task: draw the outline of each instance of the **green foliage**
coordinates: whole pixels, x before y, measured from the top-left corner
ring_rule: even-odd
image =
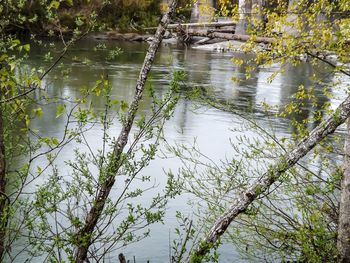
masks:
[[[111,61],[116,59],[122,52],[123,51],[119,48],[115,48],[115,49],[109,51],[107,58],[107,60]]]
[[[13,257],[12,245],[20,240],[26,258],[39,259],[44,254],[48,262],[61,262],[65,259],[73,260],[73,254],[76,244],[90,241],[91,236],[78,236],[79,231],[84,225],[86,213],[93,204],[93,199],[103,183],[112,176],[110,166],[115,164],[113,151],[109,149],[116,139],[110,134],[111,126],[117,122],[124,123],[129,104],[111,97],[112,88],[106,76],[102,76],[91,86],[82,88],[76,100],[69,97],[51,96],[43,87],[46,75],[51,73],[51,69],[58,67],[55,74],[64,80],[71,72],[69,68],[62,67],[59,62],[70,47],[86,28],[91,29],[95,22],[95,13],[85,9],[86,14],[78,14],[74,19],[74,27],[66,28],[60,21],[60,14],[78,7],[84,9],[84,5],[90,5],[93,1],[31,1],[32,5],[27,1],[7,1],[8,7],[0,3],[0,11],[3,16],[0,20],[3,38],[0,44],[0,106],[1,124],[4,128],[4,139],[6,146],[6,187],[9,193],[3,193],[10,200],[4,208],[0,208],[0,230],[7,250],[0,258],[9,258]],[[150,202],[145,204],[142,199],[144,193],[154,187],[150,176],[141,175],[140,171],[155,158],[158,146],[162,139],[164,122],[172,116],[174,108],[179,97],[178,92],[181,73],[175,72],[169,91],[160,98],[152,93],[151,116],[138,116],[131,147],[122,155],[118,177],[117,199],[108,199],[98,224],[99,228],[92,234],[97,244],[106,245],[111,249],[127,245],[149,236],[149,225],[162,222],[168,199],[178,195],[177,181],[170,176],[166,188],[156,192]],[[33,37],[32,41],[49,51],[44,55],[43,66],[38,69],[30,68],[22,64],[30,50],[30,45],[12,37],[9,33],[18,33],[18,27],[24,32],[45,30],[56,31],[74,30],[74,37],[69,41],[62,39],[63,50],[59,50],[54,44],[47,44]],[[45,111],[45,106],[52,104],[56,108],[51,116],[56,121],[65,123],[64,130],[59,132],[62,136],[42,136],[35,124],[36,118],[48,118],[50,113]],[[103,148],[91,150],[85,134],[95,125],[101,125],[103,132],[100,139]],[[75,151],[75,160],[66,160],[65,165],[57,164],[57,159],[64,147],[72,144],[85,150]],[[119,47],[106,52],[106,60],[116,60],[122,51]],[[105,109],[101,111],[90,102],[92,97],[100,97]],[[101,255],[98,246],[93,246],[90,251],[95,255]],[[158,10],[146,3],[146,5],[132,8],[151,8],[156,14]],[[81,57],[81,63],[88,64],[92,62]],[[27,186],[30,190],[31,195],[23,194]],[[63,166],[70,169],[67,175],[62,168]],[[102,44],[96,49],[106,49]],[[108,249],[102,252],[102,256],[108,253]]]
[[[261,14],[268,23],[257,24],[253,15],[248,18],[248,33],[251,37],[242,47],[243,52],[255,54],[243,61],[236,53],[232,60],[236,65],[245,69],[243,76],[233,80],[242,82],[252,77],[253,72],[260,67],[278,66],[276,71],[271,73],[270,83],[287,68],[298,67],[302,69],[306,59],[312,66],[309,82],[299,86],[297,92],[280,108],[264,105],[266,111],[263,118],[270,120],[270,128],[265,129],[260,126],[254,115],[243,114],[240,108],[226,100],[215,99],[215,93],[203,88],[197,88],[190,96],[198,101],[239,116],[242,120],[242,127],[234,130],[236,135],[232,142],[232,157],[216,162],[204,156],[196,146],[181,145],[170,150],[177,156],[181,158],[185,164],[178,174],[183,180],[183,191],[191,193],[202,201],[197,204],[199,208],[198,217],[204,221],[204,234],[237,198],[239,194],[267,171],[271,171],[271,165],[310,133],[311,129],[321,122],[329,114],[333,112],[330,102],[336,91],[341,90],[347,95],[349,86],[342,77],[349,76],[348,16],[350,11],[347,1],[299,1],[296,5],[287,7],[286,1],[270,1]],[[265,191],[258,192],[259,196],[250,207],[235,220],[226,232],[223,242],[233,243],[243,259],[264,261],[329,262],[336,262],[336,241],[338,201],[340,185],[343,137],[338,134],[329,139],[324,140],[301,162],[278,178],[276,183]],[[290,128],[291,136],[277,136],[273,128],[275,122],[279,122],[285,117]],[[256,41],[259,36],[270,37],[270,42],[261,44]],[[228,5],[223,1],[222,12],[227,12]],[[279,168],[283,171],[286,164],[282,162]],[[311,115],[304,108],[312,108]],[[244,135],[247,130],[255,135]],[[207,248],[199,241],[198,246]],[[193,260],[203,261],[192,256]]]
[[[162,0],[142,0],[138,1],[134,0],[59,0],[39,0],[27,1],[7,0],[0,3],[0,14],[2,18],[0,22],[0,26],[3,32],[14,33],[18,33],[28,35],[28,33],[39,34],[57,35],[64,34],[70,35],[79,31],[93,30],[98,31],[104,31],[117,29],[123,31],[138,31],[144,28],[157,26],[162,9]],[[191,9],[184,3],[178,12],[178,16],[188,20],[190,16]]]
[[[96,257],[103,257],[110,252],[107,248],[101,251],[99,247],[122,247],[148,237],[150,233],[149,226],[156,223],[162,222],[165,212],[168,199],[177,196],[179,192],[175,178],[169,177],[168,183],[165,189],[155,194],[149,203],[143,202],[142,198],[145,192],[150,190],[151,178],[140,173],[154,158],[159,144],[162,139],[162,132],[164,123],[171,115],[178,99],[176,88],[182,74],[175,71],[169,92],[162,98],[153,97],[152,110],[152,115],[147,117],[141,114],[136,123],[137,127],[130,147],[121,157],[120,162],[116,163],[113,151],[108,149],[114,142],[114,137],[110,135],[110,130],[117,118],[122,123],[125,119],[128,106],[126,102],[113,100],[111,96],[112,89],[107,78],[103,76],[90,88],[82,89],[82,94],[87,99],[82,99],[72,112],[67,111],[69,105],[57,105],[57,115],[60,119],[64,114],[71,117],[78,126],[69,134],[74,134],[74,139],[76,143],[75,159],[66,161],[65,165],[69,174],[62,177],[53,160],[49,162],[45,180],[36,190],[34,198],[20,208],[24,211],[30,209],[31,213],[26,215],[25,224],[28,231],[28,242],[32,247],[31,256],[36,257],[43,254],[47,255],[50,260],[57,262],[64,255],[72,259],[75,245],[87,243],[91,238],[95,241],[89,252]],[[117,176],[118,186],[114,191],[115,197],[107,200],[102,213],[99,218],[97,227],[91,236],[80,236],[79,231],[84,225],[86,214],[93,204],[96,193],[110,177],[115,175],[111,173],[114,165],[120,165]],[[84,131],[89,130],[89,126],[97,123],[103,128],[103,133],[100,139],[102,145],[100,149],[91,150],[89,143],[86,139]],[[104,110],[96,111],[91,103],[87,109],[85,102],[92,96],[101,96],[104,100]],[[55,143],[56,138],[47,138],[43,141],[50,146]],[[85,146],[89,147],[87,152],[80,150]],[[119,111],[115,111],[115,106],[120,106]],[[42,173],[41,167],[38,171]]]
[[[2,29],[2,32],[14,32],[19,31],[23,33],[30,28],[33,31],[43,29],[41,26],[46,25],[53,23],[57,20],[57,11],[60,6],[60,1],[43,0],[27,1],[8,0],[0,2],[0,10],[1,20],[0,25]]]

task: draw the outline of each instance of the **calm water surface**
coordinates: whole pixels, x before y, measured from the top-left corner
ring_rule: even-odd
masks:
[[[234,65],[230,59],[234,56],[247,56],[242,54],[222,53],[203,51],[186,47],[169,46],[163,45],[160,49],[155,60],[150,80],[159,96],[167,91],[169,80],[169,74],[175,69],[185,70],[188,75],[188,86],[197,86],[212,87],[218,99],[229,100],[241,114],[253,113],[263,127],[270,127],[270,122],[266,119],[262,103],[265,102],[280,108],[290,101],[291,95],[295,93],[299,85],[307,86],[311,84],[310,76],[314,74],[325,82],[331,81],[335,76],[329,73],[329,69],[319,66],[313,67],[308,64],[303,64],[297,67],[288,66],[284,74],[278,75],[272,83],[267,82],[268,77],[277,69],[278,65],[268,68],[260,68],[252,73],[252,79],[238,83],[232,82],[232,77],[242,77],[245,73],[244,68]],[[91,41],[82,41],[71,50],[63,61],[63,67],[55,70],[43,81],[43,87],[51,96],[78,97],[81,86],[93,86],[96,80],[100,78],[101,74],[107,74],[113,88],[112,97],[131,102],[135,85],[146,51],[147,43],[104,42],[108,48],[120,47],[124,51],[115,61],[105,62],[107,51],[92,51],[99,42]],[[195,138],[199,148],[202,152],[215,160],[222,158],[229,157],[233,154],[229,141],[230,137],[234,137],[231,130],[240,126],[242,121],[238,116],[208,107],[196,105],[193,101],[182,98],[177,105],[174,116],[166,123],[165,135],[169,144],[182,143],[193,143]],[[137,262],[168,262],[169,254],[169,235],[174,238],[173,229],[176,225],[175,210],[182,210],[191,217],[192,209],[186,203],[188,196],[183,196],[170,202],[165,224],[159,224],[152,227],[151,237],[138,243],[117,251],[115,255],[122,252],[130,259],[135,255]],[[43,117],[33,121],[32,126],[40,131],[43,136],[53,136],[60,137],[65,124],[64,118],[56,118],[56,106],[45,106]],[[176,169],[181,165],[180,161],[174,158],[170,159],[157,158],[142,173],[146,175],[150,175],[159,187],[165,184],[166,178],[163,170]],[[31,67],[45,66],[42,61],[46,50],[37,48],[33,48],[28,64]],[[87,139],[95,150],[101,146],[101,127],[96,126],[87,133]],[[287,135],[292,132],[287,120],[277,120],[271,124],[279,135]],[[231,246],[225,246],[222,250],[222,262],[237,262],[238,255]],[[64,166],[64,162],[74,157],[72,144],[65,148],[56,164]],[[338,99],[330,100],[322,94],[322,82],[316,92],[320,104],[328,102],[335,106],[339,103]],[[146,94],[140,107],[140,111],[146,115],[150,113],[149,105],[150,100]],[[314,110],[311,105],[305,105],[302,115],[303,118],[312,116]],[[95,98],[92,102],[97,109],[103,110],[104,104],[103,99]],[[69,78],[62,78],[58,71],[71,70]],[[111,131],[116,137],[120,128],[120,124],[115,124]],[[143,199],[146,203],[151,198],[152,193],[147,193]],[[40,184],[40,180],[46,179],[38,179],[35,184]],[[43,91],[37,91],[37,97]],[[70,172],[63,169],[63,174]],[[115,258],[109,262],[117,262]],[[57,55],[52,51],[52,57]]]

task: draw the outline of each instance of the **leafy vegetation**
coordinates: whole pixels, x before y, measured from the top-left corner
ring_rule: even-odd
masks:
[[[169,172],[167,185],[152,197],[150,202],[145,204],[142,199],[153,179],[140,173],[154,159],[163,137],[164,124],[173,114],[186,73],[177,71],[172,74],[169,89],[160,98],[149,86],[151,116],[146,116],[137,111],[148,72],[140,74],[135,102],[130,103],[111,97],[112,88],[107,74],[102,74],[93,85],[82,87],[77,98],[53,96],[41,89],[46,76],[57,66],[63,78],[71,73],[60,64],[61,59],[66,58],[71,46],[89,31],[116,29],[126,30],[152,26],[158,23],[161,11],[160,1],[53,1],[49,0],[21,1],[8,0],[0,4],[0,23],[2,40],[0,48],[0,256],[2,261],[13,261],[23,252],[29,260],[41,260],[51,262],[82,262],[88,258],[95,261],[104,260],[110,251],[121,248],[150,236],[149,225],[163,221],[169,200],[184,192],[194,195],[197,199],[190,205],[199,209],[194,221],[180,212],[176,215],[180,225],[175,231],[178,237],[170,245],[172,249],[171,262],[184,262],[220,261],[219,247],[224,243],[232,243],[244,259],[308,262],[329,262],[342,261],[339,248],[340,224],[339,195],[345,188],[339,183],[344,178],[343,155],[344,134],[338,134],[322,139],[303,161],[298,159],[293,167],[282,158],[312,134],[312,129],[330,115],[337,124],[343,117],[340,110],[334,111],[329,102],[337,89],[348,95],[349,86],[344,81],[344,76],[349,76],[349,17],[350,7],[348,1],[312,1],[300,0],[296,2],[274,1],[263,7],[250,6],[253,15],[245,12],[243,3],[220,1],[218,15],[231,15],[250,37],[242,48],[244,52],[256,54],[249,59],[234,57],[233,62],[245,69],[245,73],[235,81],[247,81],[258,67],[267,67],[278,64],[280,68],[270,75],[270,82],[287,68],[301,65],[305,59],[315,67],[309,83],[301,85],[282,109],[265,104],[264,117],[271,122],[271,129],[262,128],[252,115],[243,116],[238,108],[229,101],[217,99],[211,91],[201,88],[192,90],[191,99],[241,117],[243,126],[235,131],[238,135],[232,144],[232,157],[218,163],[208,158],[195,146],[180,145],[168,149],[186,164],[179,172],[178,177]],[[46,48],[51,47],[44,59],[51,66],[36,69],[24,67],[23,63],[31,49],[30,43],[18,40],[18,35],[43,32],[60,36],[63,48],[59,50],[43,42],[31,34],[32,40]],[[56,105],[55,119],[66,123],[61,137],[43,136],[32,123],[46,116],[42,105]],[[213,237],[205,238],[218,221],[222,220],[232,205],[241,202],[241,192],[249,190],[251,185],[262,180],[269,181],[270,185],[257,187],[246,195],[251,204],[229,220],[230,227],[216,230]],[[64,162],[70,171],[63,175],[56,161],[67,145],[75,144],[74,159]],[[277,136],[272,123],[287,118],[291,128],[291,136]],[[98,44],[95,49],[105,51],[108,64],[114,62],[124,53],[119,47],[108,50],[104,44]],[[99,149],[93,149],[86,136],[94,126],[102,127]],[[120,136],[115,139],[111,130],[116,121],[123,128]],[[91,60],[75,57],[71,60],[91,66]],[[260,36],[272,40],[262,46],[257,43]],[[19,252],[13,249],[18,240],[24,243]],[[160,42],[159,38],[150,49],[154,54]],[[312,105],[312,114],[305,113],[305,105]],[[192,3],[182,9],[183,14],[188,14]],[[91,98],[101,98],[98,105],[94,105]],[[145,65],[150,67],[152,60],[148,55]],[[127,144],[132,123],[135,129]],[[246,130],[254,133],[253,138],[245,135]],[[63,36],[69,32],[73,37],[68,40]],[[318,100],[321,89],[325,100]],[[266,173],[271,176],[265,180]]]
[[[240,252],[243,259],[254,260],[312,262],[337,262],[337,257],[343,262],[337,250],[337,239],[340,227],[338,221],[341,215],[338,208],[340,192],[346,190],[339,185],[343,176],[342,149],[344,142],[344,137],[338,134],[330,140],[323,140],[303,161],[275,178],[273,170],[284,170],[285,163],[273,167],[275,160],[280,160],[312,134],[312,129],[334,111],[329,102],[337,89],[348,95],[349,86],[343,81],[348,75],[349,52],[348,33],[348,19],[349,5],[343,1],[336,2],[322,1],[313,2],[305,1],[288,1],[271,2],[264,8],[260,7],[254,10],[254,6],[247,6],[248,1],[239,1],[239,9],[229,11],[230,1],[221,3],[222,12],[231,13],[236,18],[244,33],[250,36],[242,48],[244,52],[251,52],[255,54],[250,60],[233,57],[234,63],[245,68],[245,75],[234,80],[240,82],[250,79],[258,67],[267,67],[278,64],[278,68],[269,78],[271,82],[288,68],[300,66],[306,59],[315,67],[315,72],[306,86],[300,85],[297,93],[293,94],[289,103],[280,109],[265,103],[265,118],[270,118],[271,129],[262,128],[253,116],[242,115],[239,108],[228,101],[216,99],[214,93],[209,90],[198,89],[200,102],[213,106],[242,117],[243,128],[234,131],[237,135],[232,141],[233,157],[217,162],[207,158],[197,146],[181,146],[169,149],[187,163],[180,172],[179,177],[184,179],[184,191],[191,193],[199,199],[198,229],[205,228],[207,233],[201,242],[193,241],[198,245],[189,256],[189,262],[202,262],[211,248],[217,247],[221,242],[232,243]],[[287,118],[291,126],[291,136],[277,137],[272,124],[282,118]],[[250,190],[254,185],[264,180],[273,180],[273,184],[265,189],[254,188],[254,195]],[[248,208],[240,210],[245,198],[242,193],[247,195],[248,200],[251,194],[254,201]],[[270,37],[269,44],[259,45],[258,36]],[[323,89],[325,100],[318,101],[316,93]],[[332,77],[316,73],[322,71],[322,67],[331,72]],[[305,105],[312,105],[313,114],[305,114]],[[233,208],[239,210],[237,217],[228,217]],[[254,136],[245,136],[245,131],[254,132]],[[226,231],[227,222],[232,223]],[[268,179],[265,174],[272,174]],[[333,115],[337,120],[337,112]]]

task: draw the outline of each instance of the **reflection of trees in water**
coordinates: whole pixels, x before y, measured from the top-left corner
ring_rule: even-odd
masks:
[[[148,45],[146,43],[112,42],[102,42],[106,45],[107,50],[100,50],[94,51],[94,49],[99,42],[95,41],[81,41],[69,52],[60,65],[44,78],[41,84],[41,88],[31,94],[35,97],[35,101],[40,101],[43,95],[52,98],[69,98],[69,102],[82,97],[81,88],[93,88],[97,80],[103,76],[108,78],[112,87],[112,99],[122,100],[127,102],[131,101],[134,95],[136,80],[138,76],[140,68],[144,59],[144,54]],[[38,107],[43,107],[43,114],[40,118],[36,118],[31,121],[31,126],[36,128],[40,134],[47,136],[55,136],[60,137],[60,133],[63,129],[66,123],[67,119],[64,114],[56,118],[57,110],[57,106],[66,103],[68,112],[75,103],[69,103],[68,101],[60,100],[56,102],[46,103],[41,105],[35,104],[30,105],[29,111]],[[149,83],[157,82],[153,85],[155,88],[156,96],[162,97],[165,92],[167,92],[169,79],[165,77],[164,72],[157,74],[159,71],[155,64],[155,71],[151,77]],[[51,62],[42,65],[42,59],[45,54],[46,50],[36,48],[34,44],[31,52],[31,56],[27,63],[30,68],[43,66],[47,67]],[[82,109],[92,105],[97,115],[105,110],[105,100],[104,96],[91,95],[85,105],[81,105]],[[139,108],[139,114],[150,114],[152,102],[146,91]],[[123,48],[123,53],[113,61],[105,61],[108,50],[117,46]],[[118,114],[119,105],[111,109],[111,114]],[[166,58],[159,55],[156,59],[156,64],[163,63],[162,58]],[[165,49],[161,49],[161,54],[169,52],[169,48]],[[158,82],[156,81],[161,77],[165,78]],[[170,68],[163,67],[168,72]],[[69,72],[68,76],[63,72]],[[56,53],[51,55],[55,57]]]
[[[245,80],[246,68],[246,63],[239,66],[235,65],[224,55],[215,53],[211,53],[209,57],[207,53],[199,54],[188,54],[192,52],[190,49],[187,53],[187,59],[196,59],[201,65],[198,69],[191,66],[188,70],[191,82],[194,82],[201,86],[206,86],[211,85],[214,89],[214,96],[217,103],[228,104],[236,110],[242,112],[259,112],[263,113],[263,109],[260,104],[265,98],[269,99],[282,110],[284,105],[290,103],[298,90],[299,86],[303,85],[306,92],[312,92],[315,99],[303,99],[298,101],[303,104],[299,113],[294,112],[287,118],[295,120],[300,123],[305,120],[314,120],[316,112],[321,119],[325,113],[324,106],[331,102],[323,90],[332,82],[333,75],[329,68],[320,64],[314,65],[303,63],[297,66],[287,65],[284,73],[278,75],[271,85],[267,83],[267,78],[274,72],[269,69],[257,68],[250,72],[250,78]],[[245,54],[239,53],[234,56],[247,62],[251,56]],[[315,128],[319,121],[314,121],[308,125],[310,129]],[[232,81],[233,76],[242,80],[239,82]],[[201,74],[206,71],[210,79]],[[213,96],[212,93],[207,96]],[[295,128],[292,132],[296,132]]]
[[[254,68],[252,71],[248,72],[246,68],[248,65],[246,62],[241,65],[235,67],[234,75],[240,79],[240,81],[234,83],[234,101],[236,101],[242,109],[247,111],[251,111],[256,108],[256,97],[258,84],[259,72],[259,68]],[[245,54],[239,53],[234,56],[239,59],[243,59],[243,61],[246,61],[252,57]],[[244,75],[248,74],[251,76],[247,79]]]
[[[218,53],[208,53],[200,51],[195,53],[192,50],[188,51],[185,59],[188,59],[186,71],[188,69],[190,83],[194,83],[199,86],[210,87],[214,88],[215,95],[216,99],[230,101],[230,103],[234,104],[241,108],[242,111],[246,111],[251,109],[251,106],[255,106],[255,100],[257,81],[257,75],[258,71],[253,71],[251,74],[251,78],[243,81],[239,83],[235,83],[232,79],[232,77],[242,77],[246,73],[244,65],[240,66],[235,66],[230,59],[233,54],[225,55]],[[234,55],[243,58],[247,58],[247,55],[243,54],[236,54]],[[191,62],[196,59],[195,63]]]
[[[189,87],[193,86],[207,82],[206,78],[207,74],[203,74],[203,72],[209,72],[208,61],[210,61],[210,57],[208,53],[194,50],[190,47],[186,46],[182,46],[181,49],[175,48],[168,48],[162,47],[160,51],[160,56],[164,57],[165,50],[167,50],[166,56],[171,56],[171,67],[178,70],[183,68],[187,74],[187,78],[186,80]],[[186,130],[192,125],[189,123],[194,121],[192,117],[189,114],[191,110],[191,101],[186,98],[182,98],[178,103],[173,120],[176,124],[173,128],[177,130],[182,133],[186,133]],[[192,64],[196,62],[196,65]]]
[[[314,92],[315,100],[311,100],[306,98],[298,100],[302,105],[298,113],[294,112],[287,117],[290,119],[294,119],[300,123],[309,119],[311,120],[316,112],[320,112],[322,118],[324,114],[324,108],[327,103],[329,103],[329,98],[325,95],[324,90],[328,83],[332,82],[333,75],[329,68],[319,65],[312,65],[307,63],[303,63],[297,66],[288,65],[286,71],[281,76],[281,98],[284,102],[283,104],[285,105],[291,102],[298,89],[301,85],[304,87],[306,92],[313,88],[314,88]],[[310,128],[313,129],[319,123],[319,121],[310,123]],[[312,76],[316,77],[312,80]],[[295,130],[291,131],[295,133]]]
[[[240,111],[244,112],[251,111],[256,108],[256,95],[259,69],[256,69],[250,72],[251,77],[249,79],[245,79],[246,69],[246,64],[238,66],[233,64],[231,60],[232,54],[229,56],[224,56],[220,54],[213,54],[210,59],[206,64],[210,66],[209,71],[210,80],[209,84],[214,88],[215,98],[223,102],[228,102],[233,105]],[[234,57],[247,61],[251,56],[241,53],[235,53]],[[238,83],[232,80],[233,77],[241,79]]]
[[[330,101],[323,93],[324,83],[330,82],[333,76],[327,68],[303,63],[297,67],[287,66],[286,72],[278,76],[273,83],[273,90],[266,82],[266,76],[272,73],[270,69],[259,68],[252,71],[250,79],[243,79],[246,72],[246,64],[239,66],[233,64],[230,59],[233,54],[209,52],[185,47],[180,48],[176,47],[162,46],[156,58],[149,83],[152,83],[157,95],[161,96],[168,88],[169,80],[168,76],[174,68],[185,70],[188,74],[187,85],[194,86],[214,87],[214,97],[224,103],[228,102],[241,112],[251,112],[262,111],[259,104],[267,97],[273,97],[277,105],[286,105],[301,85],[308,89],[315,84],[315,96],[318,103],[314,105],[309,101],[305,100],[301,113],[289,117],[300,121],[311,118],[315,111],[320,111],[325,103]],[[108,75],[112,88],[112,98],[129,102],[133,98],[135,84],[147,45],[143,43],[104,42],[108,50],[119,46],[124,52],[113,61],[105,61],[106,51],[101,50],[93,51],[98,42],[94,41],[82,41],[69,53],[69,57],[63,61],[64,65],[53,72],[46,79],[48,93],[53,97],[67,96],[75,98],[80,97],[80,88],[84,86],[92,87],[101,75]],[[181,108],[180,128],[184,130],[188,118],[187,114],[190,102],[184,100],[179,103]],[[56,106],[49,106],[45,112],[43,125],[50,122],[54,126],[59,125],[55,119]],[[149,114],[151,99],[146,93],[140,106],[140,113]],[[96,110],[103,110],[105,102],[103,98],[94,96],[90,98]],[[32,64],[38,63],[38,59],[45,51],[33,49],[35,59],[31,60]],[[235,57],[247,61],[253,56],[241,53],[234,53]],[[71,70],[69,78],[65,79],[60,72],[67,69]],[[323,81],[314,84],[310,78],[313,74]],[[239,83],[232,81],[232,76],[242,79]],[[81,60],[72,62],[72,56]],[[90,62],[86,64],[82,61],[86,58]]]
[[[200,50],[187,50],[187,51],[184,55],[184,65],[185,69],[188,73],[188,79],[189,83],[193,83],[201,85],[206,85],[210,84],[209,77],[209,76],[211,69],[211,57],[212,59],[211,53],[208,52],[204,52]]]

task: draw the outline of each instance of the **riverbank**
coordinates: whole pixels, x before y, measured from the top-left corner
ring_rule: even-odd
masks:
[[[191,38],[186,41],[180,36],[172,31],[167,31],[162,42],[171,45],[184,44],[189,45],[191,48],[199,50],[222,52],[244,52],[244,45],[246,41],[238,40],[228,40],[217,38],[209,38],[197,36],[191,36]],[[144,33],[140,32],[133,32],[125,33],[117,31],[107,31],[105,32],[92,32],[86,35],[85,39],[116,41],[144,42],[148,42],[153,39],[153,35],[148,32]],[[319,55],[323,58],[336,63],[338,59],[336,55],[330,52],[325,51]],[[268,44],[261,42],[260,41],[251,52],[255,53],[256,52],[268,49]],[[310,56],[306,54],[301,54],[298,59],[301,61],[306,61],[310,60]]]

